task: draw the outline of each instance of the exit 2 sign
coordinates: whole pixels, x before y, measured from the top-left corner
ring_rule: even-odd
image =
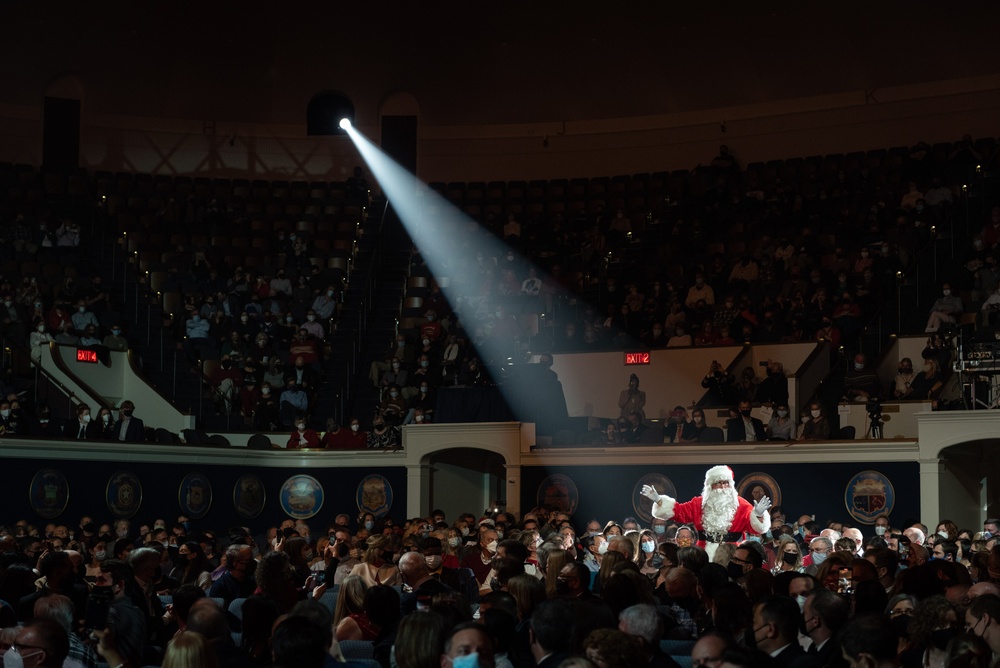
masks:
[[[625,366],[640,365],[646,365],[650,364],[650,352],[625,352]]]

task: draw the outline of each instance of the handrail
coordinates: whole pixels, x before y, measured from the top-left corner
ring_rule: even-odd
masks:
[[[78,398],[75,392],[46,370],[37,362],[31,358],[30,351],[24,347],[17,344],[11,343],[4,339],[3,344],[5,351],[9,351],[13,359],[15,355],[21,358],[26,358],[30,367],[34,369],[36,375],[35,388],[35,396],[34,398],[36,405],[38,397],[37,393],[38,387],[38,383],[37,376],[41,376],[58,390],[64,394],[71,403]]]
[[[68,376],[74,379],[84,390],[90,398],[94,399],[100,408],[107,408],[110,412],[115,408],[113,405],[104,400],[105,399],[78,376],[70,371],[61,356],[54,351],[61,346],[57,342],[51,341],[48,346],[54,365]]]

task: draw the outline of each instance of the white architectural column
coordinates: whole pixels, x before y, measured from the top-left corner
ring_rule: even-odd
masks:
[[[520,464],[513,464],[508,462],[505,466],[506,472],[505,480],[506,494],[506,508],[507,512],[511,513],[516,517],[520,517],[521,513],[520,504],[521,476],[521,468]]]
[[[426,517],[430,510],[428,503],[430,496],[431,466],[424,464],[406,464],[407,474],[406,517]]]
[[[940,488],[943,465],[938,459],[921,459],[919,463],[920,489],[920,520],[929,526],[937,523],[943,510],[940,506]]]

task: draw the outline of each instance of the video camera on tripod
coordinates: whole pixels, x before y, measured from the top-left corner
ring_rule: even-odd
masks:
[[[883,435],[882,429],[884,424],[881,401],[880,397],[870,397],[866,403],[866,409],[869,420],[869,427],[868,433],[871,439],[882,439]]]

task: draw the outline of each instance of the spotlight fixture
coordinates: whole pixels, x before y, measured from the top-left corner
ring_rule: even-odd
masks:
[[[352,125],[350,119],[345,117],[340,120],[339,125],[340,129],[347,130]]]

